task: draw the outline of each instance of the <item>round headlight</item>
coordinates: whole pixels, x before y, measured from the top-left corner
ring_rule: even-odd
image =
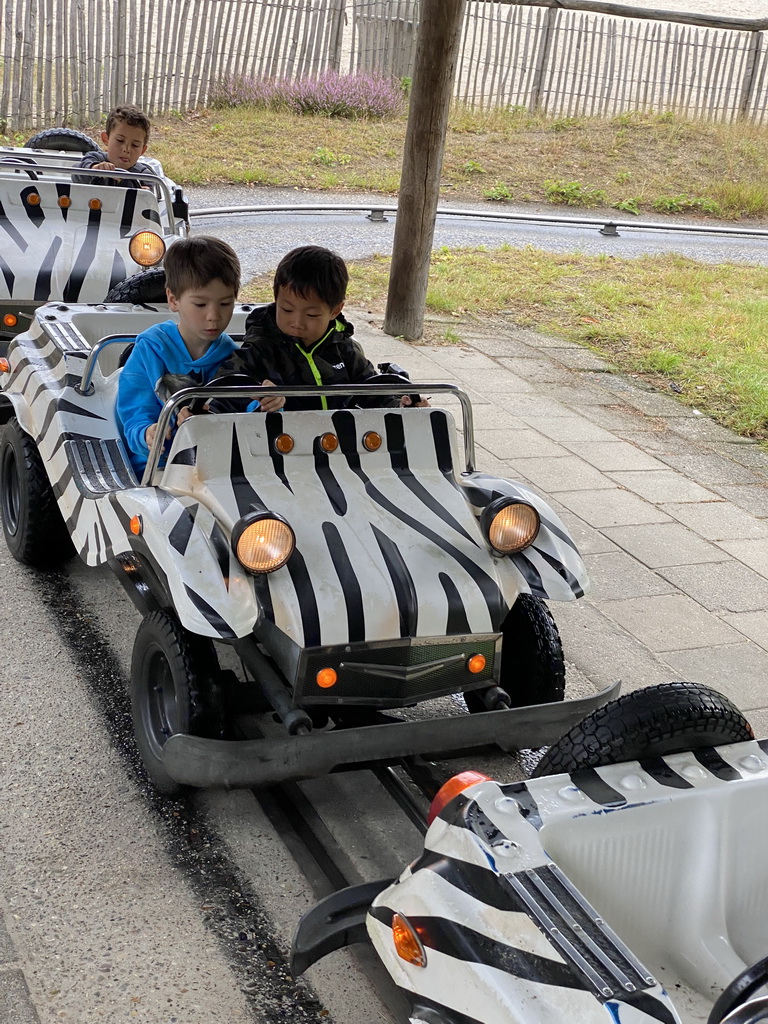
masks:
[[[156,265],[161,261],[165,253],[166,246],[162,238],[154,232],[144,230],[136,233],[131,239],[129,246],[129,252],[131,257],[137,264],[147,267]]]
[[[256,574],[273,572],[283,566],[293,552],[295,545],[295,536],[290,526],[282,519],[270,512],[249,514],[236,523],[232,535],[232,546],[238,560],[247,571]]]
[[[527,503],[511,501],[507,499],[498,499],[485,508],[483,515],[483,522],[490,545],[496,551],[502,554],[513,554],[522,550],[531,544],[538,533],[540,526],[540,519],[537,510]]]

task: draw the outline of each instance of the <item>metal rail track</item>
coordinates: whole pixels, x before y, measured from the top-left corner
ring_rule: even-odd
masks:
[[[742,236],[758,238],[768,237],[768,229],[743,227],[738,225],[720,226],[621,220],[487,211],[444,207],[438,207],[436,217],[453,217],[489,221],[518,222],[567,227],[591,227],[606,237],[618,237],[621,230],[698,234],[721,236]],[[397,214],[397,204],[368,204],[308,204],[244,205],[189,210],[189,216],[194,219],[224,215],[283,213],[301,214],[306,213],[336,213],[363,212],[371,222],[386,222],[386,213]]]

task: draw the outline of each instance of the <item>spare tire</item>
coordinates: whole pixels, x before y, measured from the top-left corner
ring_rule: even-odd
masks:
[[[65,128],[51,128],[33,135],[25,144],[26,148],[84,153],[99,149],[98,145],[88,136],[78,131]]]
[[[153,267],[129,277],[112,287],[105,298],[105,302],[121,302],[137,304],[154,304],[167,302],[165,274],[163,267]]]
[[[693,682],[672,682],[655,685],[629,693],[597,709],[572,728],[546,751],[533,773],[533,777],[546,776],[703,748],[754,739],[753,730],[745,717],[728,698],[711,688]]]

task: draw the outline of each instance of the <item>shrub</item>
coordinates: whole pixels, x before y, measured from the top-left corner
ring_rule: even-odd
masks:
[[[661,196],[652,203],[654,210],[665,213],[694,212],[708,213],[717,216],[722,212],[718,202],[704,197],[692,197],[681,194],[674,196]]]
[[[350,165],[352,157],[348,154],[338,154],[327,147],[317,147],[311,159],[313,163],[321,164],[327,166],[339,166]]]
[[[316,114],[331,117],[360,118],[381,118],[395,116],[403,112],[404,104],[403,92],[400,83],[381,76],[365,74],[342,75],[334,71],[327,71],[315,77],[297,80],[285,79],[255,79],[240,75],[226,75],[212,91],[211,105],[215,107],[239,106],[243,105],[272,108],[286,108],[298,114]]]
[[[544,191],[550,202],[562,204],[587,207],[600,205],[607,202],[607,196],[602,190],[584,185],[577,181],[550,180],[544,181]]]
[[[493,201],[506,201],[512,198],[512,193],[508,186],[502,182],[498,182],[488,189],[483,191],[484,198]]]

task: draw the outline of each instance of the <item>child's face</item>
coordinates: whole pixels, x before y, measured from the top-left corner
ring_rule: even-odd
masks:
[[[147,149],[145,133],[141,127],[128,125],[124,122],[119,122],[109,135],[103,131],[101,137],[106,149],[107,159],[118,168],[128,169],[136,163]]]
[[[232,317],[236,296],[233,290],[219,279],[215,279],[202,287],[193,287],[176,297],[167,289],[167,295],[170,309],[179,314],[179,329],[183,339],[195,358],[199,358],[207,348],[227,327]]]
[[[330,322],[336,317],[343,307],[343,302],[332,308],[314,293],[310,293],[304,298],[288,287],[281,286],[278,291],[276,299],[276,320],[278,328],[284,333],[300,340],[304,348],[308,349],[323,337],[327,331]]]

